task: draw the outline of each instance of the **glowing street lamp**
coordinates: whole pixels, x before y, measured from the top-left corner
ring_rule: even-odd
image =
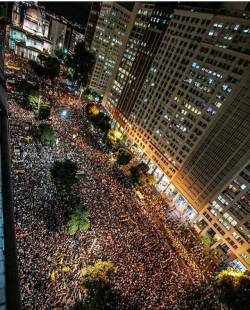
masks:
[[[67,115],[67,111],[65,110],[63,110],[61,114],[62,114],[63,117],[66,117]]]

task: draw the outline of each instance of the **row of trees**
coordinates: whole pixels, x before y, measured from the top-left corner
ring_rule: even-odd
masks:
[[[100,110],[100,106],[95,104],[91,104],[86,107],[86,111],[87,117],[97,129],[101,130],[104,134],[104,138],[107,144],[116,154],[116,163],[119,165],[128,165],[132,158],[132,155],[124,146],[122,133],[118,130],[114,128],[111,128],[110,121],[109,117]],[[156,184],[156,180],[153,175],[148,173],[149,167],[145,163],[141,163],[130,168],[130,173],[131,179],[133,184],[143,186],[147,185],[151,186]]]

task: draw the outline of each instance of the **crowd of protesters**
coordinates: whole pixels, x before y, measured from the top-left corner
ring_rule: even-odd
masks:
[[[84,289],[80,282],[80,278],[85,266],[99,260],[110,260],[114,263],[115,269],[110,278],[110,284],[117,297],[110,309],[219,309],[213,290],[213,272],[207,270],[208,259],[204,255],[202,247],[199,243],[191,243],[191,232],[177,217],[171,216],[171,211],[166,210],[166,204],[160,196],[150,190],[146,191],[144,200],[138,200],[135,195],[135,191],[129,180],[111,159],[110,155],[106,150],[100,135],[92,129],[83,112],[84,102],[68,91],[64,84],[57,82],[48,85],[41,80],[41,95],[52,104],[50,121],[56,135],[55,141],[49,146],[44,146],[33,134],[32,128],[40,123],[34,117],[34,112],[23,109],[19,103],[21,94],[15,92],[15,88],[9,93],[10,131],[10,140],[12,156],[12,174],[14,198],[15,224],[17,240],[18,258],[22,305],[23,309],[74,309],[74,305],[84,298]],[[50,169],[55,160],[62,160],[67,158],[77,163],[78,169],[81,173],[78,182],[73,186],[70,194],[63,194],[57,191],[51,179]],[[66,216],[78,204],[83,204],[89,208],[91,228],[85,232],[79,232],[73,237],[68,235],[66,227]],[[153,215],[156,209],[162,221],[159,226]],[[187,250],[182,253],[177,243],[184,245]],[[60,111],[62,105],[67,112],[63,117]]]

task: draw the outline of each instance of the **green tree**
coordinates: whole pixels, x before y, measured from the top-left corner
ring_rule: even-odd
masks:
[[[87,119],[92,122],[93,126],[99,129],[106,134],[107,134],[111,127],[110,122],[110,118],[104,113],[100,111],[97,105],[88,105],[86,108]]]
[[[87,97],[91,95],[92,95],[92,93],[90,89],[88,88],[86,88],[83,93],[83,95]]]
[[[87,295],[84,301],[79,309],[86,310],[105,310],[112,309],[108,306],[114,299],[114,294],[109,283],[103,281],[98,279],[93,279],[85,282],[84,286],[87,291]]]
[[[50,114],[50,106],[46,104],[41,104],[37,112],[37,118],[40,120],[44,120],[49,118]]]
[[[88,265],[85,269],[82,277],[81,278],[81,282],[83,286],[87,289],[87,295],[84,301],[82,309],[94,310],[107,309],[108,303],[112,301],[112,291],[109,284],[109,278],[113,270],[113,265],[112,261],[104,261],[98,260],[92,265]]]
[[[149,168],[146,164],[142,162],[137,165],[130,168],[131,180],[134,184],[139,184],[146,175],[147,175]]]
[[[62,61],[65,60],[66,54],[63,49],[57,49],[56,51],[55,49],[55,54],[58,59],[58,60]]]
[[[141,173],[139,177],[138,184],[144,186],[146,185],[151,186],[155,185],[157,182],[157,181],[153,175],[149,174],[147,174]]]
[[[66,159],[62,161],[55,161],[52,166],[50,170],[52,179],[59,190],[65,190],[69,191],[73,185],[77,181],[76,176],[77,168],[77,164],[68,159]]]
[[[249,309],[250,293],[250,280],[249,276],[238,270],[237,270],[230,267],[225,270],[221,271],[216,278],[215,287],[217,295],[220,301],[221,302],[227,305],[230,309],[235,310],[245,310]]]
[[[117,156],[116,161],[118,165],[127,165],[130,161],[132,158],[132,156],[127,150],[123,149],[119,149]]]
[[[66,61],[66,65],[72,69],[71,74],[72,72],[72,78],[77,81],[78,85],[82,85],[84,87],[87,85],[92,72],[92,69],[95,62],[95,54],[87,49],[86,50],[85,44],[83,41],[78,43],[75,47],[74,54],[72,55],[68,54],[67,60]]]
[[[104,282],[108,282],[109,278],[110,275],[113,270],[114,266],[112,261],[106,261],[98,260],[92,265],[88,265],[85,269],[84,275],[82,276],[81,280],[82,284],[86,284],[89,280],[94,280],[92,279],[99,280],[100,280]]]
[[[121,140],[122,142],[123,135],[120,131],[114,128],[110,128],[107,134],[107,144],[115,150],[117,150],[120,146]]]
[[[214,242],[214,238],[210,235],[208,234],[203,235],[201,236],[201,240],[203,244],[206,248],[210,248]]]
[[[75,233],[79,230],[85,231],[89,229],[90,225],[88,218],[89,214],[89,213],[85,206],[81,206],[77,208],[70,214],[69,220],[67,224],[67,227],[69,235],[75,235]]]
[[[59,76],[60,68],[60,64],[59,60],[55,57],[50,56],[46,56],[42,54],[39,54],[38,57],[39,61],[40,59],[40,64],[31,60],[29,63],[31,66],[33,70],[37,75],[52,79],[58,76]]]
[[[143,163],[139,163],[136,167],[136,168],[139,172],[144,174],[148,173],[149,169],[148,165],[146,163],[142,162]]]
[[[43,123],[39,125],[40,134],[41,136],[41,140],[43,144],[48,145],[54,141],[55,136],[54,131],[51,125]]]
[[[44,62],[44,75],[49,78],[52,79],[58,76],[59,76],[60,68],[60,64],[59,60],[55,57],[53,57],[49,56],[49,58],[48,56]]]
[[[28,104],[31,109],[36,110],[38,106],[39,102],[39,91],[35,89],[30,89],[27,100],[28,100]]]
[[[35,61],[31,60],[29,60],[28,63],[29,64],[31,68],[34,72],[36,74],[39,76],[43,76],[44,74],[44,69],[43,65],[40,64]]]

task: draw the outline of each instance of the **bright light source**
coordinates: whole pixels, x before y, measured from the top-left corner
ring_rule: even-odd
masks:
[[[66,117],[67,115],[67,111],[63,110],[62,112],[62,116]]]

